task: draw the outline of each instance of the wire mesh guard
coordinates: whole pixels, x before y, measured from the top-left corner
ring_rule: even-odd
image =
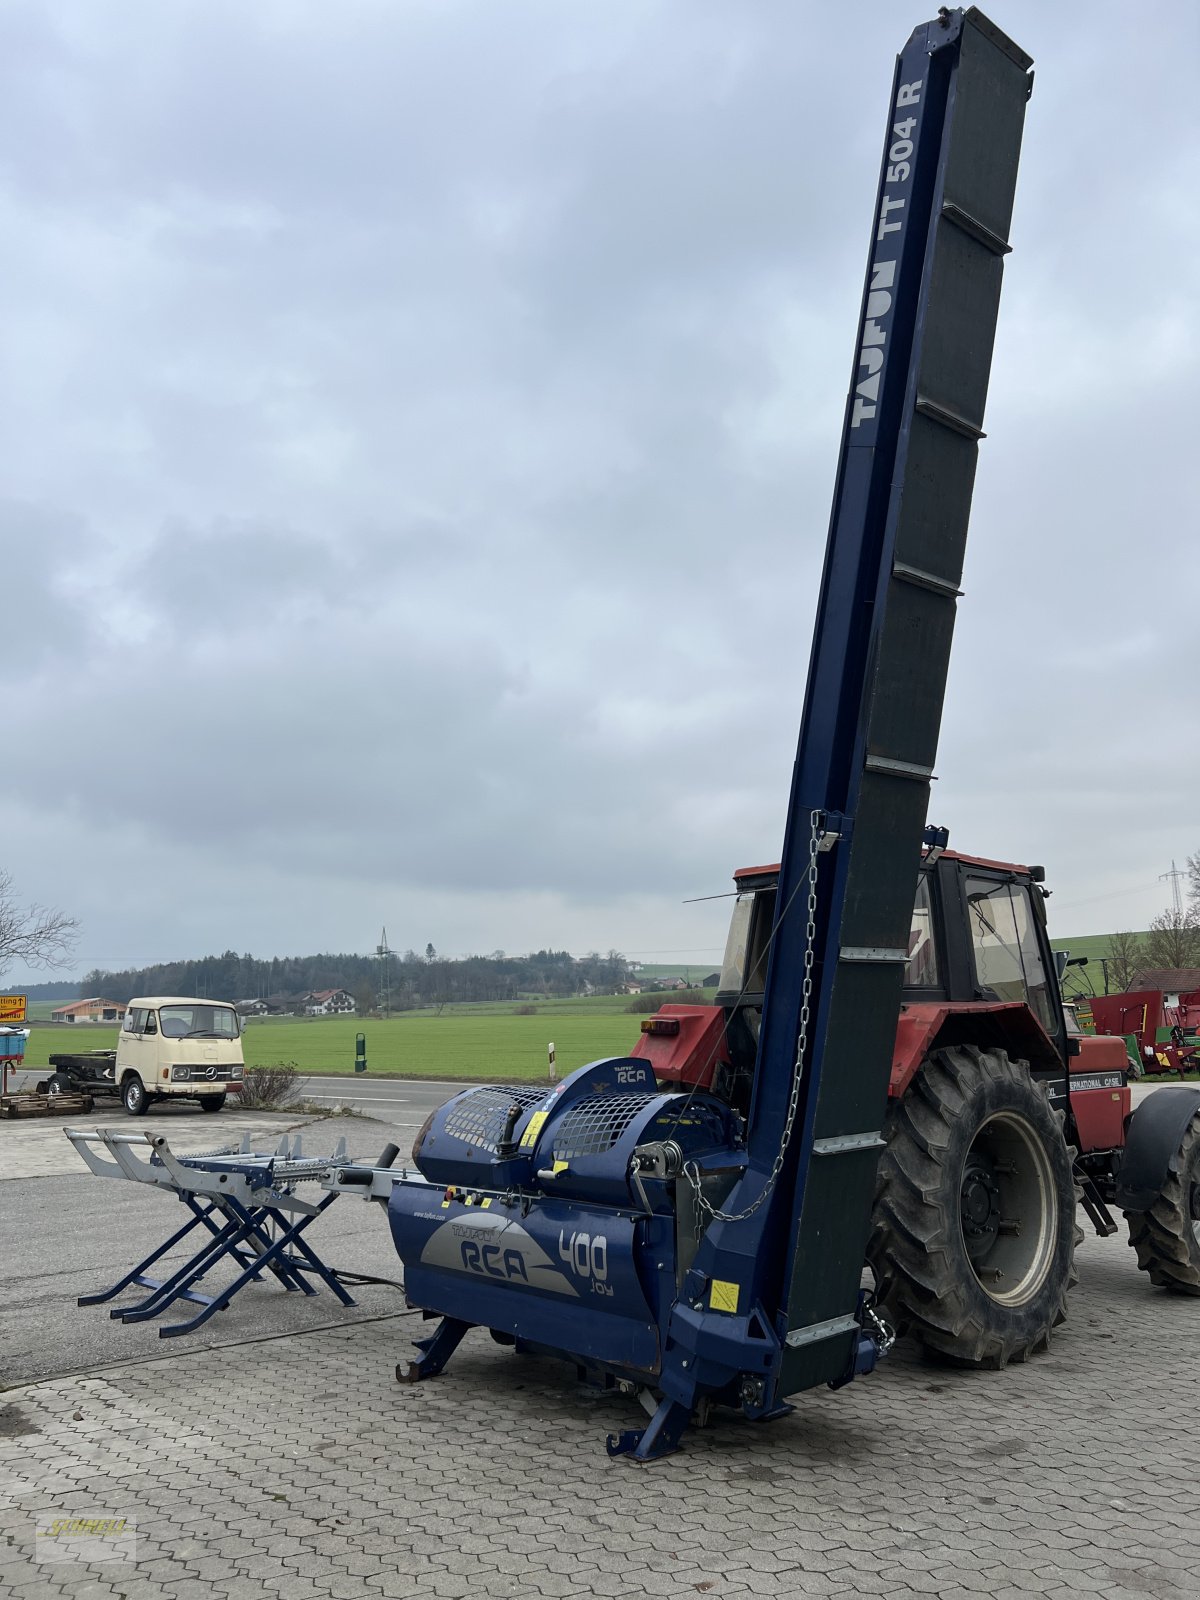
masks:
[[[444,1131],[448,1135],[476,1148],[496,1154],[512,1106],[517,1103],[525,1110],[545,1098],[546,1088],[523,1086],[484,1086],[461,1095],[446,1119]]]
[[[587,1098],[568,1110],[554,1133],[553,1159],[567,1162],[586,1156],[602,1154],[613,1148],[630,1124],[657,1095],[638,1093],[622,1093]]]

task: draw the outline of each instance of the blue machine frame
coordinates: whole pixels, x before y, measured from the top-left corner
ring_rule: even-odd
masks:
[[[786,1395],[870,1371],[889,1336],[860,1287],[912,902],[936,748],[1024,116],[1031,60],[974,8],[947,12],[915,31],[897,61],[783,852],[752,1102],[746,1123],[711,1093],[660,1093],[644,1061],[593,1062],[551,1090],[469,1089],[435,1113],[413,1152],[421,1174],[387,1174],[389,1219],[411,1304],[443,1319],[405,1375],[416,1380],[438,1373],[470,1326],[488,1327],[499,1341],[567,1356],[604,1382],[644,1386],[659,1397],[650,1426],[609,1439],[610,1451],[648,1460],[675,1448],[699,1401],[730,1403],[755,1420],[782,1414]],[[334,1187],[363,1180],[342,1172]]]

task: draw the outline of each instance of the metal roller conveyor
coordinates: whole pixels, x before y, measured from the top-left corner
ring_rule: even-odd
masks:
[[[152,1320],[182,1300],[200,1308],[192,1317],[159,1327],[160,1338],[176,1336],[201,1326],[218,1310],[225,1309],[240,1290],[269,1272],[283,1289],[311,1296],[319,1291],[312,1280],[324,1283],[345,1307],[356,1304],[336,1275],[301,1234],[338,1196],[332,1185],[320,1200],[303,1199],[296,1191],[301,1184],[329,1184],[334,1174],[352,1165],[342,1138],[330,1156],[305,1157],[299,1133],[290,1141],[286,1133],[273,1153],[251,1150],[248,1134],[239,1145],[201,1152],[176,1153],[162,1134],[68,1128],[65,1133],[90,1170],[97,1176],[140,1183],[172,1192],[190,1213],[190,1220],[108,1289],[78,1298],[78,1305],[105,1303],[135,1285],[151,1292],[140,1303],[112,1308],[109,1315],[127,1323]],[[185,1262],[165,1278],[149,1276],[149,1270],[198,1230],[202,1242]],[[234,1280],[210,1295],[197,1286],[222,1262],[238,1268]],[[386,1171],[398,1152],[388,1145],[375,1170]]]

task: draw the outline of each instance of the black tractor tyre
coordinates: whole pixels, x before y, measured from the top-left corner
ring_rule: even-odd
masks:
[[[132,1073],[123,1080],[121,1088],[121,1098],[125,1111],[131,1115],[144,1115],[149,1108],[150,1098],[141,1079],[137,1074]]]
[[[922,1065],[903,1097],[891,1107],[885,1128],[887,1144],[879,1165],[869,1259],[876,1281],[878,1303],[899,1331],[911,1333],[931,1355],[955,1365],[998,1369],[1048,1348],[1053,1328],[1065,1319],[1067,1292],[1075,1284],[1074,1251],[1078,1238],[1073,1156],[1064,1139],[1061,1119],[1025,1064],[1000,1051],[960,1046],[935,1051]]]
[[[226,1093],[202,1095],[198,1098],[202,1111],[209,1113],[214,1113],[220,1111],[226,1103]]]
[[[1147,1212],[1125,1213],[1132,1248],[1136,1251],[1138,1268],[1147,1273],[1153,1285],[1200,1297],[1200,1113],[1189,1124],[1180,1145],[1175,1166]]]

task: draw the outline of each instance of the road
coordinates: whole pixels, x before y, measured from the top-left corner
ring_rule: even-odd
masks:
[[[299,1085],[303,1099],[324,1107],[347,1106],[403,1127],[411,1125],[415,1133],[432,1112],[452,1095],[471,1085],[459,1081],[415,1080],[322,1075],[300,1077]]]

